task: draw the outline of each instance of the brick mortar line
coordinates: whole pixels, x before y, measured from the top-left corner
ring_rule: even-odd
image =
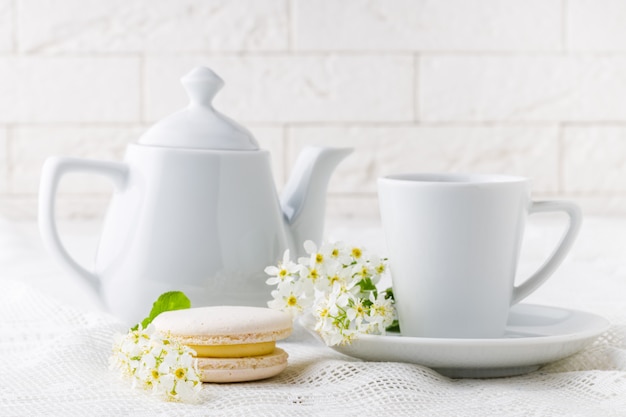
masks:
[[[569,27],[568,24],[568,9],[569,7],[568,0],[562,0],[562,13],[561,20],[562,18],[561,27],[561,46],[563,50],[567,52],[569,51],[568,32]]]
[[[280,161],[281,165],[282,173],[282,178],[280,178],[281,184],[286,184],[291,174],[291,169],[289,161],[293,146],[293,141],[291,137],[291,127],[287,124],[283,125],[282,132],[282,148],[282,160]]]
[[[591,51],[581,50],[559,51],[441,51],[415,50],[382,50],[344,51],[340,50],[316,51],[283,50],[279,51],[217,51],[203,50],[152,52],[141,50],[127,52],[123,51],[100,52],[96,51],[74,52],[38,53],[28,52],[0,52],[0,58],[17,58],[30,59],[34,58],[51,59],[77,59],[136,58],[140,54],[147,60],[157,58],[176,58],[194,56],[204,56],[214,58],[297,58],[324,57],[413,57],[417,54],[421,57],[452,57],[459,58],[463,57],[482,58],[532,57],[593,58],[603,57],[608,58],[626,58],[626,49],[622,51]]]
[[[442,127],[460,128],[487,127],[526,127],[530,128],[545,127],[580,128],[626,127],[626,121],[571,122],[557,121],[532,121],[528,122],[520,121],[461,121],[427,122],[401,121],[358,121],[354,120],[340,121],[249,121],[238,118],[238,122],[246,126],[264,128],[282,128],[287,126],[295,128],[331,127],[339,128],[340,127],[397,128],[401,127],[412,128],[422,127],[427,128]],[[14,121],[0,122],[0,127],[13,126],[17,128],[120,128],[148,128],[162,119],[139,121],[102,122],[88,121],[32,122],[18,122]]]
[[[139,92],[139,118],[142,123],[146,124],[147,115],[146,94],[147,88],[146,59],[144,55],[139,55],[139,80],[138,84]]]
[[[480,50],[404,50],[298,50],[269,50],[247,51],[191,50],[163,51],[150,51],[138,49],[129,51],[70,51],[48,52],[0,52],[0,57],[15,56],[25,57],[62,58],[96,58],[119,57],[135,57],[140,53],[147,58],[164,57],[178,58],[187,56],[202,55],[218,58],[245,57],[308,57],[336,55],[347,56],[398,56],[411,57],[415,55],[430,56],[454,56],[465,57],[469,56],[482,57],[548,56],[569,57],[626,56],[626,50],[589,50],[547,51],[520,51],[504,50],[500,51]]]
[[[286,11],[287,17],[287,51],[293,53],[295,46],[295,16],[294,9],[295,5],[293,0],[287,0],[285,4],[287,9]]]
[[[501,122],[485,121],[472,122],[470,121],[447,122],[384,121],[299,121],[277,122],[267,122],[247,121],[241,118],[239,122],[247,126],[270,127],[275,127],[288,126],[292,128],[333,127],[343,127],[347,128],[356,127],[365,127],[372,128],[379,127],[383,128],[412,127],[469,127],[555,127],[562,123],[561,121],[541,121],[535,122],[505,121]],[[626,120],[620,123],[626,127]],[[590,122],[589,125],[596,125],[596,123]]]
[[[559,193],[563,193],[566,188],[565,171],[565,159],[564,155],[565,145],[564,137],[565,133],[563,126],[559,124],[558,128],[557,147],[557,188]]]
[[[612,198],[626,198],[626,191],[620,190],[601,192],[591,191],[587,192],[579,191],[570,191],[556,192],[550,191],[534,190],[532,194],[541,197],[564,196],[575,198],[599,198],[603,199]],[[74,192],[72,193],[61,193],[57,195],[66,201],[90,199],[100,199],[93,201],[96,203],[101,200],[105,200],[110,199],[112,194],[107,192],[95,193]],[[339,198],[369,198],[377,196],[377,191],[356,193],[350,192],[328,192],[326,197]],[[0,196],[9,197],[15,201],[19,200],[28,201],[38,198],[38,193],[18,192],[3,192]]]
[[[566,196],[574,198],[599,198],[603,199],[612,198],[626,198],[626,191],[621,190],[601,192],[591,191],[587,192],[577,191],[567,191],[557,192],[551,191],[533,190],[533,195],[541,197]],[[378,196],[376,191],[371,192],[355,193],[348,192],[342,193],[334,192],[330,192],[326,195],[329,197],[352,198],[367,198]]]
[[[153,122],[148,123],[136,122],[114,122],[110,123],[106,122],[69,122],[65,121],[61,122],[43,122],[39,123],[35,122],[13,122],[0,123],[0,127],[12,126],[14,128],[39,128],[43,129],[66,128],[70,129],[73,128],[136,128],[149,127]]]
[[[86,59],[97,59],[114,58],[118,59],[123,58],[137,58],[143,51],[122,52],[100,53],[89,52],[83,53],[34,53],[25,51],[27,52],[0,52],[0,58],[14,58],[29,59],[33,58],[44,59],[75,59],[79,58]]]
[[[413,92],[412,96],[413,100],[413,115],[415,124],[420,122],[420,114],[421,108],[420,104],[421,90],[421,82],[420,78],[421,74],[420,69],[420,55],[416,53],[413,56]]]
[[[560,192],[556,191],[534,190],[533,193],[543,196],[560,195],[567,195],[575,197],[600,197],[604,198],[608,196],[621,197],[626,197],[626,190],[600,191],[566,191]],[[69,199],[81,199],[85,197],[96,198],[108,198],[113,194],[106,191],[100,192],[78,191],[76,192],[66,192],[58,194]],[[355,197],[353,198],[369,197],[373,195],[377,195],[377,191],[369,191],[355,192],[349,191],[343,192],[329,191],[326,196],[341,197]],[[0,195],[10,195],[14,197],[29,199],[38,197],[38,192],[12,192],[10,193],[0,193]]]
[[[437,122],[421,121],[315,121],[288,121],[284,122],[278,121],[247,121],[242,119],[238,121],[247,126],[259,128],[349,128],[353,127],[382,128],[413,128],[450,127],[459,128],[466,127],[470,128],[477,127],[521,127],[535,128],[542,127],[558,127],[564,130],[568,128],[592,128],[615,127],[626,128],[626,120],[622,121],[527,121],[450,121]],[[63,121],[57,122],[0,122],[0,128],[35,128],[39,129],[58,128],[148,128],[159,120],[139,121],[105,122],[78,121],[74,122]]]
[[[12,26],[12,30],[11,49],[14,54],[18,54],[19,49],[18,40],[18,14],[17,10],[18,6],[18,0],[13,0],[11,3],[11,10],[12,14],[11,18]]]
[[[8,193],[12,193],[12,179],[14,167],[14,159],[12,154],[14,131],[14,125],[7,125],[6,128],[5,158],[6,168],[4,175],[5,183],[6,181],[5,187]]]

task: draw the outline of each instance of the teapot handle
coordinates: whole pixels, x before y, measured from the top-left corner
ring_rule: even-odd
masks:
[[[122,163],[65,157],[52,157],[47,159],[43,166],[39,194],[38,223],[43,242],[47,249],[60,260],[62,264],[72,272],[87,280],[99,294],[100,282],[94,272],[89,271],[78,263],[71,257],[62,243],[58,233],[55,214],[55,200],[58,187],[61,179],[65,174],[73,172],[85,172],[104,176],[110,179],[117,190],[121,190],[125,187],[128,176],[128,166]]]

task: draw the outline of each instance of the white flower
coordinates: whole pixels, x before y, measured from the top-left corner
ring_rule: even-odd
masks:
[[[384,334],[387,327],[391,326],[396,317],[396,315],[392,300],[385,297],[385,293],[379,293],[376,298],[372,292],[370,296],[371,305],[369,310],[369,314],[367,319],[369,323],[373,325],[372,329],[367,333],[375,333]]]
[[[348,249],[349,250],[349,254],[355,262],[359,262],[362,258],[363,254],[363,249],[357,246],[353,246]]]
[[[278,262],[278,266],[269,266],[265,268],[264,272],[272,277],[265,282],[269,285],[275,285],[285,281],[292,281],[299,272],[299,266],[291,261],[289,257],[289,248],[284,252],[282,261]]]
[[[335,243],[324,242],[319,248],[311,241],[305,241],[304,248],[309,257],[299,257],[297,265],[290,261],[288,250],[278,267],[268,267],[264,270],[270,277],[266,282],[270,285],[276,285],[276,289],[271,292],[273,299],[267,303],[269,307],[289,312],[294,317],[304,314],[311,314],[316,321],[314,328],[328,345],[345,344],[351,343],[361,333],[384,333],[385,329],[394,322],[395,314],[393,300],[387,299],[377,290],[376,285],[387,269],[386,260],[368,253],[361,247]]]
[[[196,359],[192,356],[196,353],[192,349],[163,337],[160,333],[156,332],[153,326],[149,325],[146,329],[140,328],[130,331],[125,335],[116,336],[110,363],[112,368],[117,368],[125,376],[131,378],[132,386],[151,390],[153,394],[157,395],[169,400],[189,402],[194,401],[201,387],[201,383]]]
[[[374,284],[378,283],[383,275],[387,273],[387,263],[385,259],[382,259],[375,255],[369,254],[367,260],[367,262],[371,272],[371,278]]]
[[[308,283],[311,288],[313,288],[318,284],[318,280],[323,279],[324,274],[322,272],[316,265],[307,266],[303,264],[300,270],[300,278],[303,278],[305,283]]]
[[[366,279],[371,278],[373,274],[373,270],[369,263],[361,262],[357,262],[351,269],[352,274],[358,281]]]
[[[346,311],[346,315],[350,321],[354,321],[357,327],[359,326],[364,319],[368,313],[368,308],[364,304],[364,299],[357,298],[350,300],[349,306]]]
[[[347,343],[350,338],[344,338],[343,332],[339,329],[330,328],[332,329],[316,329],[324,341],[328,346],[342,345]]]
[[[340,322],[333,322],[329,327],[325,328],[321,328],[317,330],[320,335],[326,344],[329,346],[350,344],[352,341],[358,337],[358,329],[349,327],[342,326]]]
[[[352,259],[347,247],[343,242],[336,242],[332,243],[328,242],[324,242],[319,250],[330,260],[341,265],[347,265],[351,263]]]
[[[304,250],[310,257],[302,257],[298,259],[298,264],[306,265],[312,267],[316,266],[317,267],[323,266],[325,258],[323,254],[317,250],[317,245],[313,241],[308,240],[303,243]]]
[[[346,308],[350,298],[348,293],[340,291],[332,291],[334,292],[324,294],[317,299],[314,306],[314,315],[320,322],[328,320],[341,320],[342,316],[345,316]],[[320,324],[321,327],[324,324]]]
[[[342,266],[338,266],[328,270],[315,281],[314,286],[315,289],[323,293],[327,292],[334,291],[333,286],[338,285],[341,289],[346,289],[353,286],[350,268],[346,268]]]
[[[310,256],[307,258],[299,258],[298,262],[303,265],[316,269],[322,273],[326,273],[331,270],[336,270],[352,263],[353,260],[347,247],[341,242],[330,243],[325,241],[318,249],[314,242],[309,240],[304,242],[304,247],[306,252]]]
[[[295,282],[289,282],[279,286],[278,288],[271,293],[273,300],[268,302],[268,307],[286,312],[290,314],[294,318],[306,310],[312,303],[313,299],[303,296],[305,292],[301,281],[297,281]]]

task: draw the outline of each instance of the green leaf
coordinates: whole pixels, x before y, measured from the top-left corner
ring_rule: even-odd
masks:
[[[182,291],[172,291],[161,294],[153,304],[152,310],[150,311],[149,316],[144,319],[141,323],[142,328],[146,328],[160,313],[167,311],[186,309],[191,308],[191,303],[187,296]],[[130,330],[138,330],[138,325],[136,325]]]
[[[385,297],[385,299],[392,299],[395,303],[395,298],[394,296],[393,289],[391,286],[384,291]]]
[[[400,332],[400,329],[399,322],[396,318],[396,320],[394,320],[392,324],[386,328],[386,331],[389,332]]]
[[[364,278],[358,282],[359,287],[360,287],[362,292],[372,291],[376,291],[377,289],[370,277],[366,277]]]

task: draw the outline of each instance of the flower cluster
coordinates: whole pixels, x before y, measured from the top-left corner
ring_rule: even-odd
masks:
[[[269,266],[264,270],[270,277],[266,284],[278,286],[271,292],[273,299],[267,303],[269,307],[289,312],[294,318],[306,314],[312,314],[316,322],[315,329],[321,336],[327,345],[348,344],[362,333],[381,334],[393,323],[396,317],[393,301],[388,292],[379,292],[376,286],[387,270],[387,260],[368,253],[362,248],[346,245],[340,242],[322,244],[319,249],[312,241],[306,241],[303,245],[308,256],[298,259],[297,264],[290,260],[289,250],[285,251],[283,258],[276,266]]]
[[[193,356],[194,350],[163,337],[160,333],[156,332],[153,326],[149,325],[145,330],[140,326],[135,330],[131,330],[125,335],[118,334],[114,343],[113,354],[110,360],[111,367],[120,371],[123,375],[131,378],[133,388],[139,387],[149,390],[154,394],[169,400],[189,402],[194,401],[201,388],[201,383],[196,360]]]

